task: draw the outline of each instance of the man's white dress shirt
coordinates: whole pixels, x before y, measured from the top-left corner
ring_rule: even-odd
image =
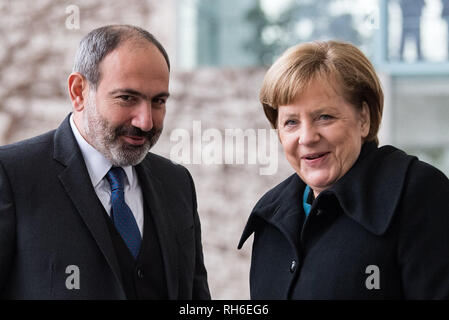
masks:
[[[70,117],[70,123],[71,127],[84,159],[92,184],[98,197],[109,216],[111,212],[111,203],[110,199],[111,195],[111,191],[109,183],[107,180],[106,175],[112,166],[112,164],[97,150],[88,143],[81,135],[73,120],[73,113]],[[135,168],[131,166],[122,167],[126,173],[126,177],[124,184],[125,201],[132,211],[137,223],[141,236],[143,236],[143,198]]]

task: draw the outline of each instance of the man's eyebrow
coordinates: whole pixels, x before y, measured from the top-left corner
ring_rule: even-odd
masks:
[[[162,92],[156,95],[155,96],[154,98],[159,98],[163,97],[167,98],[171,95],[167,92]]]
[[[112,95],[119,94],[119,93],[123,94],[127,94],[136,96],[140,97],[145,100],[148,99],[148,96],[140,92],[133,89],[127,88],[119,88],[121,89],[116,89],[110,92],[109,94]],[[164,97],[168,98],[170,94],[167,92],[161,92],[154,96],[153,99],[155,98],[159,98]]]

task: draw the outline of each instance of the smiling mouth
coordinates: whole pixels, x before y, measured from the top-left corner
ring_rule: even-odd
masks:
[[[126,136],[126,135],[122,137],[126,142],[132,145],[139,146],[144,144],[147,139],[145,137],[131,136]]]
[[[328,154],[330,153],[328,152],[325,152],[321,153],[309,154],[303,157],[302,158],[306,160],[315,160],[321,158],[322,158]]]

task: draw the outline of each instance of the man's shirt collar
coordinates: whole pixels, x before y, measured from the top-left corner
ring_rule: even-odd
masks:
[[[96,188],[105,176],[112,166],[109,160],[105,158],[103,154],[102,154],[92,146],[83,138],[74,122],[72,113],[70,117],[70,123],[73,133],[82,153],[88,172],[94,188]],[[134,172],[131,166],[127,166],[123,168],[126,174],[127,180],[131,187],[134,183]]]

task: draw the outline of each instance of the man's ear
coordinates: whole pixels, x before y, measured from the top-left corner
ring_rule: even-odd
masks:
[[[83,110],[85,106],[89,92],[89,86],[86,78],[81,74],[77,72],[74,72],[69,75],[68,80],[68,88],[69,94],[74,110],[79,112]]]
[[[368,136],[370,129],[370,112],[368,104],[364,101],[362,104],[362,108],[360,114],[361,126],[362,138],[366,138]]]

